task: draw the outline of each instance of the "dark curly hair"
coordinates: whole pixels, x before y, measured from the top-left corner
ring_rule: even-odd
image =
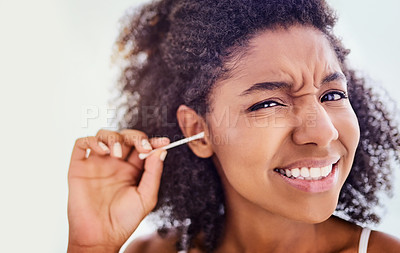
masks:
[[[340,193],[336,214],[352,222],[360,225],[380,222],[380,217],[375,208],[381,206],[380,192],[392,195],[391,169],[399,164],[399,153],[400,139],[397,121],[386,105],[395,103],[386,95],[379,95],[375,87],[367,86],[365,79],[356,75],[346,62],[346,57],[349,52],[332,32],[337,16],[323,0],[164,0],[150,3],[126,15],[121,22],[121,31],[116,43],[116,54],[120,60],[121,74],[118,88],[120,92],[116,100],[119,129],[132,128],[144,131],[149,137],[160,136],[167,136],[173,141],[184,137],[177,122],[176,112],[179,105],[184,104],[193,109],[202,116],[211,111],[209,94],[215,82],[229,76],[230,70],[226,63],[245,53],[250,39],[265,29],[287,28],[293,25],[300,25],[313,27],[324,33],[331,43],[341,64],[342,69],[348,80],[349,98],[359,121],[361,134],[352,169]],[[205,159],[196,156],[187,146],[183,145],[170,152],[165,162],[159,194],[159,199],[155,210],[163,222],[158,230],[161,235],[167,230],[172,228],[180,232],[181,238],[177,245],[178,249],[193,246],[194,238],[201,234],[204,241],[202,247],[208,252],[212,252],[217,246],[224,227],[224,194],[220,178],[210,157]]]

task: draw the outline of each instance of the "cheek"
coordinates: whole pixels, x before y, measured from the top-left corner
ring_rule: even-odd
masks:
[[[265,177],[267,172],[271,167],[276,156],[280,148],[287,138],[288,134],[288,127],[282,127],[288,124],[284,124],[281,119],[276,120],[276,118],[268,117],[261,118],[259,117],[237,116],[239,112],[233,112],[227,118],[231,119],[228,127],[224,124],[214,124],[212,128],[213,138],[213,149],[218,159],[223,171],[228,181],[232,184],[243,184],[249,180],[253,182],[256,180],[261,180]]]
[[[339,133],[339,142],[344,149],[343,152],[344,156],[342,158],[342,163],[343,169],[339,177],[341,182],[338,186],[342,187],[351,170],[353,163],[355,155],[356,150],[359,142],[360,134],[358,120],[353,110],[347,112],[339,113],[335,114],[334,118],[335,126]]]
[[[333,114],[335,125],[339,133],[340,142],[344,145],[348,154],[354,155],[359,141],[360,135],[360,131],[357,117],[353,110],[349,110],[346,112]]]

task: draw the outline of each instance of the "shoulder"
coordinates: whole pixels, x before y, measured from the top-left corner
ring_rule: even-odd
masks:
[[[333,249],[329,252],[358,252],[361,235],[363,228],[357,225],[334,216],[332,216],[326,226],[330,240],[329,243],[331,245],[335,245]],[[367,251],[369,253],[396,253],[400,252],[400,239],[385,233],[378,231],[372,230],[369,237]],[[333,234],[332,231],[336,231]]]
[[[377,231],[371,231],[371,232],[368,245],[368,253],[379,253],[383,252],[390,253],[395,253],[400,252],[400,239],[385,233]]]
[[[149,252],[170,253],[176,253],[176,244],[178,240],[178,235],[172,232],[168,232],[165,236],[161,236],[156,232],[152,233],[152,234],[135,239],[129,244],[124,252],[127,253],[145,253]]]

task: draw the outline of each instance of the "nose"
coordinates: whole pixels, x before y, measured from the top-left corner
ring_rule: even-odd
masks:
[[[294,142],[299,145],[310,144],[314,144],[323,147],[328,146],[332,141],[337,140],[339,135],[337,130],[334,125],[330,116],[321,104],[316,103],[303,106],[297,110],[296,115],[300,121],[298,125],[294,129],[292,137]]]

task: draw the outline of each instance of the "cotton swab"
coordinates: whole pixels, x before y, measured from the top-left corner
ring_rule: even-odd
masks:
[[[199,139],[204,138],[204,132],[201,132],[197,134],[180,140],[176,141],[165,146],[157,149],[155,149],[148,153],[140,153],[138,158],[142,160],[146,158],[150,155],[157,150],[162,149],[166,150],[172,148],[189,142],[195,140]]]

